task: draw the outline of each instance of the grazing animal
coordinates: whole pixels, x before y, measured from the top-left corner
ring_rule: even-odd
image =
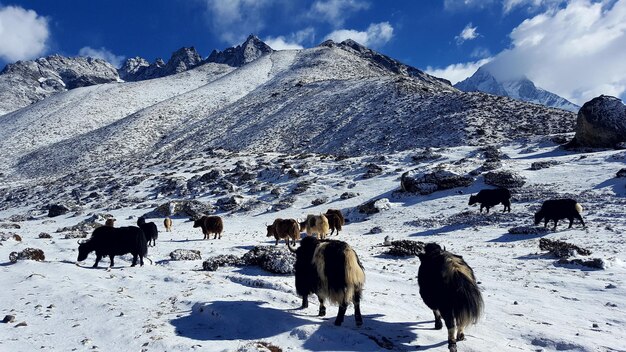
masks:
[[[300,233],[300,228],[299,224],[296,220],[292,219],[286,219],[276,218],[272,225],[267,225],[267,237],[275,237],[276,241],[275,245],[278,245],[279,239],[284,239],[287,243],[291,237],[294,246],[296,244],[296,240]]]
[[[488,214],[490,209],[490,208],[500,203],[504,205],[503,212],[511,211],[511,201],[510,203],[511,194],[509,190],[505,188],[501,188],[497,189],[484,189],[479,191],[477,195],[471,195],[469,201],[468,205],[473,205],[480,202],[480,212],[482,213],[483,208],[486,208]]]
[[[306,237],[301,240],[301,246],[296,250],[287,242],[289,250],[296,254],[295,277],[296,291],[303,299],[301,308],[308,308],[308,295],[313,293],[318,296],[319,304],[319,316],[325,316],[326,310],[324,303],[327,298],[331,302],[339,305],[338,314],[334,323],[337,327],[342,324],[349,303],[354,303],[356,325],[360,327],[363,323],[360,308],[360,301],[365,281],[365,273],[356,253],[347,243],[335,240],[319,240],[314,237]]]
[[[114,222],[117,220],[114,218],[108,218],[107,220],[106,218],[105,225],[103,226],[114,227]]]
[[[152,222],[148,222],[147,224],[144,217],[139,217],[137,221],[137,225],[141,228],[146,238],[146,239],[148,246],[155,246],[156,244],[156,240],[158,237],[158,229],[156,224]]]
[[[553,229],[555,231],[559,220],[566,218],[570,221],[568,229],[573,226],[574,217],[575,218],[579,219],[584,228],[585,224],[581,215],[583,210],[581,205],[572,199],[557,199],[551,200],[544,201],[539,211],[534,215],[535,225],[538,225],[544,219],[544,227],[547,227],[549,220],[554,220],[554,225]]]
[[[476,324],[482,312],[484,304],[481,294],[477,286],[473,270],[467,264],[462,257],[443,250],[437,243],[428,243],[422,252],[418,254],[421,262],[418,272],[418,281],[420,289],[420,295],[427,306],[432,309],[435,317],[435,330],[443,327],[441,320],[442,316],[448,330],[448,347],[450,352],[456,352],[456,340],[464,340],[464,328],[471,323]]]
[[[311,236],[316,233],[320,239],[324,239],[329,232],[329,226],[328,219],[323,215],[308,215],[306,221],[306,230],[307,236]]]
[[[331,229],[330,235],[331,235],[337,230],[337,236],[342,229],[342,227],[345,223],[345,220],[340,210],[334,209],[328,209],[325,215],[327,217],[329,225],[330,231]]]
[[[95,229],[92,234],[91,238],[83,242],[79,242],[78,255],[77,261],[84,261],[92,251],[96,251],[96,260],[93,266],[94,268],[98,267],[99,261],[105,256],[109,256],[110,260],[110,267],[114,266],[114,256],[119,255],[123,255],[129,253],[133,255],[133,261],[131,266],[135,266],[139,257],[140,266],[143,266],[143,259],[147,254],[147,243],[143,232],[140,228],[135,226],[115,228],[107,226],[102,226]]]
[[[218,238],[221,239],[221,234],[223,230],[223,222],[220,216],[202,216],[201,218],[194,221],[193,228],[201,227],[204,237],[203,239],[209,239],[210,234],[214,234],[214,239]]]
[[[171,232],[173,223],[171,219],[172,218],[166,217],[164,220],[164,226],[166,230],[166,232]]]

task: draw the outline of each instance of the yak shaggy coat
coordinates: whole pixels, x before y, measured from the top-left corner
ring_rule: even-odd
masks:
[[[278,245],[279,239],[284,239],[288,242],[291,237],[294,246],[296,244],[296,240],[299,236],[300,232],[300,228],[299,224],[296,220],[292,219],[286,219],[276,218],[272,225],[267,225],[267,237],[275,236],[276,241],[275,245]]]
[[[84,261],[90,252],[96,251],[96,260],[93,268],[97,267],[100,260],[105,256],[109,256],[111,268],[114,264],[114,256],[119,255],[123,255],[129,253],[133,255],[133,261],[131,266],[135,266],[139,257],[141,267],[143,264],[143,259],[147,254],[147,241],[141,229],[135,226],[115,228],[107,226],[101,226],[93,231],[91,238],[79,245],[77,261]]]
[[[209,239],[210,234],[214,234],[214,239],[221,238],[221,234],[223,230],[223,222],[220,216],[202,216],[201,218],[194,221],[193,228],[201,227],[204,237],[203,239]]]
[[[444,319],[448,332],[448,347],[451,352],[456,352],[456,341],[464,339],[464,328],[471,323],[475,324],[481,315],[484,305],[482,296],[477,286],[473,270],[461,257],[441,249],[436,243],[429,243],[424,247],[424,252],[419,254],[421,263],[418,273],[418,281],[420,288],[420,295],[427,306],[432,309],[435,317],[435,329],[442,329],[441,319]]]
[[[296,281],[296,291],[303,299],[302,308],[308,307],[308,295],[313,293],[317,295],[320,304],[319,316],[325,316],[326,310],[323,302],[327,299],[331,302],[339,305],[339,311],[334,325],[341,325],[348,305],[353,302],[355,306],[355,318],[357,325],[362,325],[362,319],[360,311],[360,301],[365,280],[365,273],[356,253],[347,243],[335,240],[320,241],[314,237],[306,237],[301,240],[301,245],[296,251],[295,275]],[[288,243],[289,249],[293,250]]]

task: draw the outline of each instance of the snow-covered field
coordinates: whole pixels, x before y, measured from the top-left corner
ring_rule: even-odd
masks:
[[[447,350],[446,330],[434,330],[433,314],[420,299],[416,277],[420,262],[417,257],[394,257],[384,254],[383,238],[435,241],[464,258],[474,270],[486,305],[480,323],[466,330],[466,341],[458,342],[459,351],[625,351],[626,323],[626,179],[614,177],[626,161],[625,151],[602,151],[584,154],[561,151],[555,144],[541,140],[532,143],[504,145],[500,150],[511,159],[502,158],[503,169],[512,170],[527,178],[527,184],[514,194],[511,214],[500,214],[500,204],[487,215],[466,204],[470,195],[485,187],[480,175],[471,187],[440,191],[426,196],[398,193],[400,174],[410,169],[440,167],[466,173],[479,167],[484,160],[475,147],[460,147],[436,150],[443,158],[417,163],[410,158],[417,151],[342,159],[315,155],[242,154],[205,156],[164,165],[155,165],[140,171],[156,175],[169,172],[187,179],[211,169],[231,170],[238,161],[254,169],[254,165],[278,166],[287,163],[302,171],[301,177],[263,177],[261,172],[255,189],[246,184],[235,184],[238,193],[258,205],[245,211],[219,212],[226,226],[221,240],[202,240],[202,233],[187,218],[174,218],[173,232],[165,233],[161,218],[151,219],[158,224],[160,232],[156,247],[148,249],[154,264],[130,268],[130,256],[116,257],[114,269],[106,270],[108,259],[103,259],[99,269],[91,269],[95,255],[76,266],[77,241],[54,231],[76,224],[94,213],[110,213],[117,219],[116,226],[134,225],[137,217],[178,196],[157,196],[149,178],[141,182],[131,191],[152,198],[134,206],[99,208],[96,202],[83,203],[81,215],[71,213],[50,219],[40,207],[13,208],[0,212],[1,224],[18,223],[19,229],[0,227],[2,234],[16,233],[23,238],[21,242],[10,238],[0,242],[0,316],[15,315],[14,323],[0,324],[0,351],[193,351],[310,351]],[[292,275],[270,274],[257,267],[222,267],[214,272],[202,271],[202,261],[171,261],[168,254],[176,249],[200,249],[203,259],[222,254],[242,255],[256,245],[274,245],[274,240],[266,237],[265,226],[277,217],[302,219],[305,215],[323,212],[330,207],[342,209],[350,221],[337,238],[353,245],[365,268],[367,282],[362,307],[365,325],[356,328],[351,307],[341,328],[333,325],[337,307],[329,307],[327,317],[317,318],[317,299],[310,297],[310,307],[301,311]],[[577,223],[569,230],[563,220],[556,231],[541,235],[512,235],[506,231],[513,226],[532,225],[532,215],[543,200],[555,195],[574,195],[583,206],[586,230]],[[562,240],[592,250],[592,258],[603,258],[605,270],[555,264],[555,258],[538,249],[540,237]],[[269,190],[277,188],[288,194],[302,180],[313,181],[305,193],[294,194],[295,203],[284,211],[267,211],[276,203]],[[391,208],[369,216],[358,213],[354,207],[376,198],[389,198]],[[43,249],[46,260],[9,262],[9,254],[27,247]],[[382,174],[366,179],[362,177],[369,162],[384,168]],[[549,160],[562,162],[545,169],[529,170],[532,162]],[[213,204],[219,196],[201,193],[195,199]],[[13,223],[7,219],[13,215],[29,215],[32,219]],[[312,201],[325,195],[330,199],[326,204],[311,206]],[[357,197],[341,200],[344,191],[357,193]],[[42,231],[52,235],[51,239],[37,238]],[[381,227],[382,233],[371,234],[373,227]]]

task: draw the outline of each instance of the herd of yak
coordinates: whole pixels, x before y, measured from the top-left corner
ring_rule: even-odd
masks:
[[[325,300],[340,306],[334,325],[341,325],[349,304],[354,304],[356,325],[361,326],[363,322],[360,310],[360,301],[365,280],[364,269],[356,253],[346,242],[325,239],[326,234],[340,231],[345,221],[341,211],[329,209],[326,214],[308,215],[306,221],[298,222],[293,219],[276,219],[273,224],[267,226],[267,236],[276,238],[276,246],[280,239],[284,239],[290,251],[296,254],[295,271],[295,284],[297,294],[302,297],[302,308],[308,307],[308,295],[316,294],[319,301],[319,317],[326,314]],[[476,323],[483,309],[483,300],[472,269],[461,256],[450,253],[435,243],[428,243],[418,254],[421,264],[418,271],[418,280],[421,296],[426,305],[434,311],[435,329],[442,329],[444,321],[448,331],[448,349],[456,352],[456,341],[464,339],[464,328],[471,323]],[[96,255],[95,268],[103,256],[108,256],[112,268],[114,256],[130,253],[133,257],[132,266],[136,266],[138,258],[141,266],[149,244],[155,245],[158,234],[157,226],[141,217],[135,226],[115,228],[112,219],[102,226],[95,229],[90,239],[80,243],[78,261],[84,261],[90,252],[95,251]],[[543,219],[545,228],[551,219],[555,230],[559,219],[569,219],[571,228],[575,218],[585,225],[581,216],[582,208],[575,200],[569,199],[546,200],[533,219],[537,226]],[[504,204],[504,212],[511,212],[511,194],[508,189],[482,189],[478,194],[470,196],[469,205],[480,204],[480,213],[485,207],[488,213],[490,208],[498,204]],[[221,238],[223,223],[219,216],[204,216],[194,221],[194,228],[200,227],[206,240],[213,234],[215,239]],[[307,233],[296,250],[293,246],[302,231]],[[171,231],[172,220],[166,217],[164,224],[166,231]]]

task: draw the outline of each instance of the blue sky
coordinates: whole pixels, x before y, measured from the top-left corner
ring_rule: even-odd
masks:
[[[526,75],[539,85],[579,104],[602,93],[626,97],[626,0],[396,0],[392,1],[360,0],[162,0],[142,1],[100,0],[82,1],[0,0],[0,64],[57,53],[70,56],[83,55],[98,56],[118,65],[126,58],[140,56],[152,61],[159,56],[167,61],[172,51],[184,46],[194,46],[204,58],[214,49],[221,49],[240,43],[252,32],[276,49],[313,47],[328,38],[342,40],[349,37],[401,61],[455,82],[472,74],[479,65],[489,62],[501,77]]]

